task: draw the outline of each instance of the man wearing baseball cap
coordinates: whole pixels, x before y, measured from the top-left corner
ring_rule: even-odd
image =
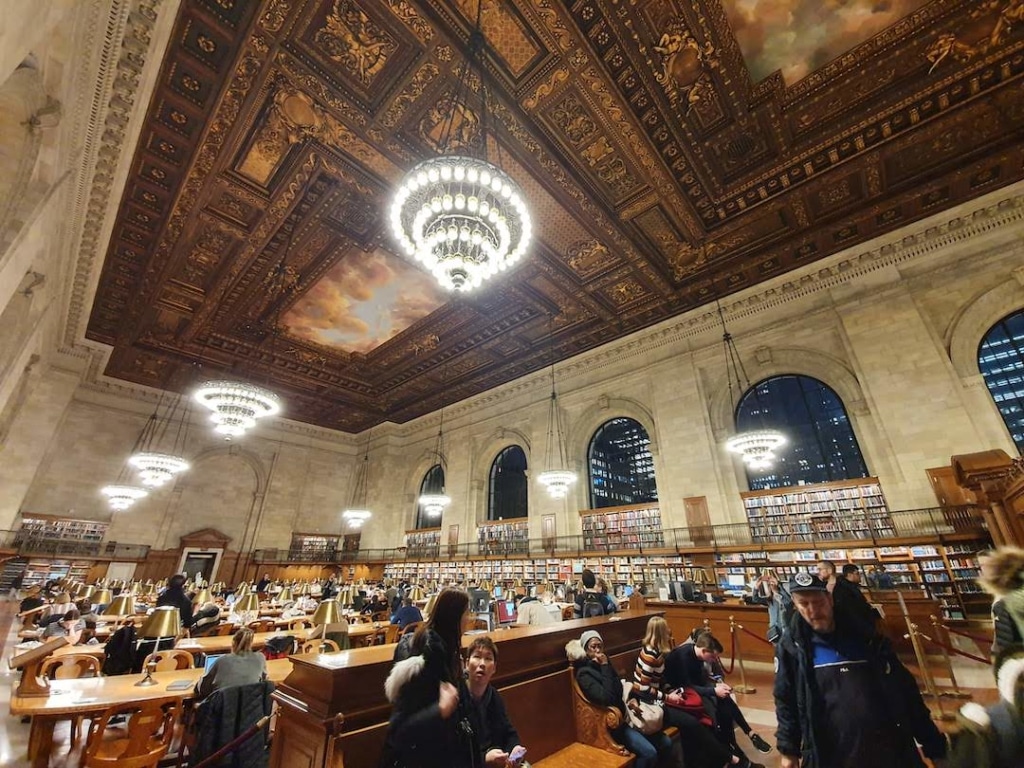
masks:
[[[870,765],[874,768],[922,768],[924,764],[914,739],[921,743],[925,755],[934,762],[945,758],[947,741],[934,724],[913,677],[897,658],[887,639],[859,614],[836,609],[826,585],[817,575],[799,571],[790,580],[789,589],[795,608],[789,631],[777,645],[774,694],[778,724],[777,747],[782,756],[781,768],[851,768]]]

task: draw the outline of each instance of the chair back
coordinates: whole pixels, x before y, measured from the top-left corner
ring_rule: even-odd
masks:
[[[340,649],[339,645],[334,640],[324,639],[314,639],[302,642],[299,646],[299,653],[329,653],[338,652]]]
[[[288,626],[290,631],[298,631],[303,629],[307,629],[313,626],[310,620],[303,618],[296,618],[290,622]]]
[[[48,658],[43,663],[40,674],[44,677],[50,679],[74,679],[101,676],[101,663],[99,659],[88,654],[67,654],[62,656]]]
[[[423,622],[418,621],[416,622],[411,622],[405,625],[401,632],[402,635],[414,633],[419,627]]]
[[[87,768],[155,768],[167,752],[174,734],[174,728],[180,709],[178,699],[170,698],[127,703],[108,708],[98,720],[94,721],[91,727],[82,764]],[[117,729],[118,737],[108,738],[106,732],[111,719],[120,716],[128,716],[127,730]]]
[[[371,621],[376,622],[387,622],[390,620],[390,616],[388,612],[383,611],[373,613],[371,617]]]
[[[255,632],[268,632],[273,631],[277,628],[274,619],[258,619],[248,623],[247,627]]]
[[[396,625],[387,625],[384,643],[389,644],[396,643],[401,629]]]
[[[217,625],[211,635],[216,636],[224,636],[233,635],[236,630],[235,624],[229,623],[223,623],[218,625]]]
[[[470,630],[489,630],[488,624],[486,620],[477,618],[471,622]]]
[[[171,671],[189,669],[193,668],[194,664],[194,657],[190,652],[178,649],[171,649],[153,653],[147,656],[143,663],[144,670],[148,664],[152,662],[156,664],[155,671]]]

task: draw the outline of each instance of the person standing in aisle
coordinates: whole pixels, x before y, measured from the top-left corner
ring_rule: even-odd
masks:
[[[995,597],[992,607],[994,637],[991,652],[993,660],[1005,649],[1024,643],[1024,550],[1016,547],[1003,547],[979,557],[981,577],[977,581],[987,592]]]
[[[778,724],[777,747],[782,756],[780,768],[924,768],[915,739],[937,767],[943,765],[947,747],[945,738],[938,730],[911,674],[901,663],[888,642],[862,614],[836,605],[825,583],[815,575],[801,571],[792,577],[789,587],[796,611],[788,631],[776,648],[775,706]]]
[[[835,605],[842,610],[858,614],[861,619],[874,623],[878,616],[858,587],[846,579],[844,575],[838,574],[835,563],[829,560],[823,559],[817,565],[819,579],[824,582],[828,591],[832,595]]]

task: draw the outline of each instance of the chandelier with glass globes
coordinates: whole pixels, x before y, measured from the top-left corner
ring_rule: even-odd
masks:
[[[237,381],[215,380],[203,383],[194,393],[195,400],[211,411],[210,419],[215,424],[214,431],[223,435],[228,439],[243,435],[245,431],[255,426],[258,419],[276,415],[281,411],[280,398],[274,392],[253,384]]]

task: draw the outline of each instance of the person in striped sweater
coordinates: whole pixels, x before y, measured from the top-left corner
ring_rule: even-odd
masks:
[[[655,616],[649,620],[633,675],[633,696],[646,701],[662,701],[664,697],[662,690],[662,678],[665,667],[665,657],[674,647],[670,628],[663,617]]]

